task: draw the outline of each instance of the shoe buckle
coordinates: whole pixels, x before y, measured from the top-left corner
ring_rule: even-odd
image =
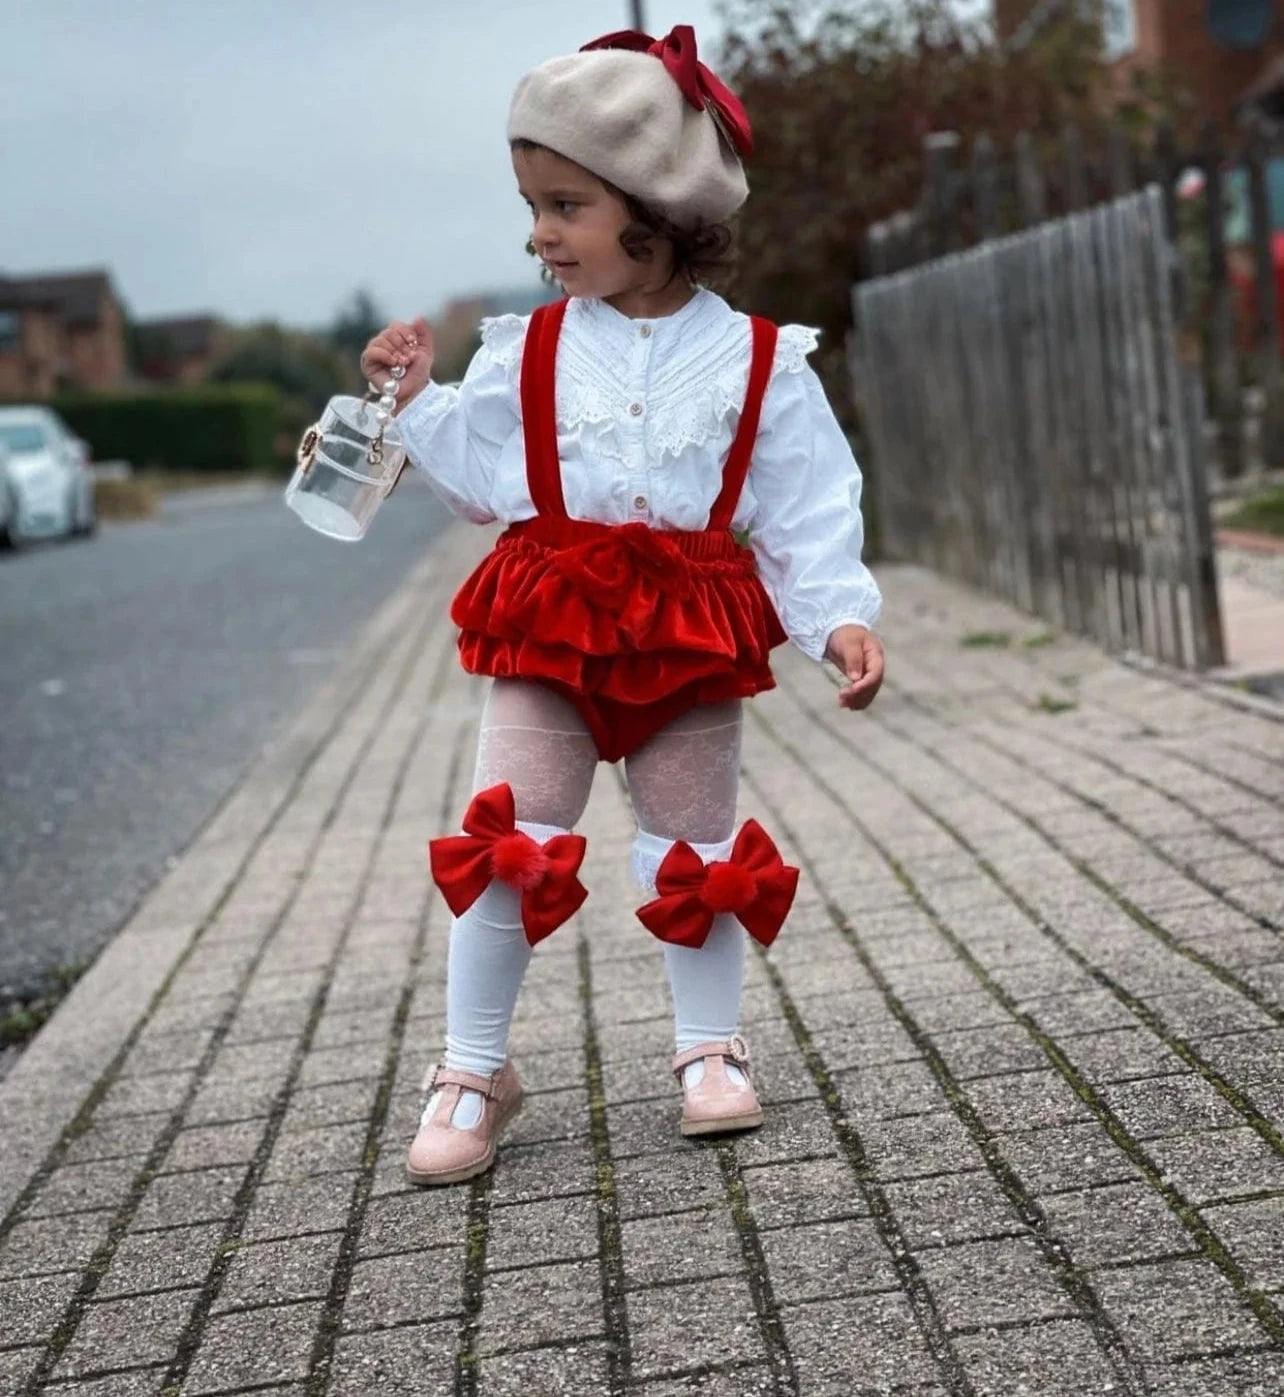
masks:
[[[735,1064],[747,1067],[749,1063],[749,1054],[746,1042],[738,1033],[727,1039],[725,1055]]]

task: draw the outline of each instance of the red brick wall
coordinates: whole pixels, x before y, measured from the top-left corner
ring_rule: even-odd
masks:
[[[1137,28],[1137,53],[1120,64],[1123,71],[1137,63],[1167,69],[1194,98],[1198,121],[1211,116],[1228,125],[1235,101],[1271,58],[1284,50],[1279,40],[1270,41],[1259,49],[1244,51],[1222,47],[1211,37],[1206,24],[1207,0],[1134,0]],[[1284,20],[1284,0],[1275,0],[1277,15]]]

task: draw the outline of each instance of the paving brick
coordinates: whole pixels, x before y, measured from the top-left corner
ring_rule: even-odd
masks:
[[[836,1073],[834,1079],[843,1101],[844,1109],[858,1127],[866,1119],[880,1119],[919,1114],[946,1109],[948,1104],[940,1084],[925,1061],[920,1059],[879,1066],[872,1066]]]
[[[358,1240],[358,1255],[371,1256],[403,1250],[464,1244],[467,1227],[467,1196],[464,1190],[415,1188],[394,1195],[372,1198],[367,1206]]]
[[[141,1076],[119,1078],[107,1091],[95,1109],[94,1114],[96,1120],[109,1121],[117,1117],[153,1113],[173,1112],[183,1102],[191,1086],[194,1076],[190,1071],[156,1072]]]
[[[868,1214],[869,1208],[849,1164],[843,1158],[828,1158],[742,1168],[742,1178],[747,1191],[751,1213],[759,1230]]]
[[[171,1115],[167,1111],[119,1118],[108,1121],[92,1120],[88,1126],[69,1141],[62,1160],[62,1166],[71,1166],[89,1162],[133,1156],[140,1166],[155,1142],[170,1123]]]
[[[341,1322],[346,1332],[407,1323],[420,1323],[462,1315],[464,1308],[464,1251],[456,1247],[442,1247],[359,1260],[351,1273]]]
[[[1090,1109],[1061,1074],[1051,1071],[1017,1073],[977,1079],[966,1084],[965,1094],[987,1128],[993,1132],[1052,1127],[1092,1118]]]
[[[223,1232],[222,1224],[216,1222],[149,1232],[127,1231],[117,1247],[110,1266],[95,1292],[96,1300],[141,1292],[201,1285],[215,1260]]]
[[[890,1253],[871,1220],[860,1218],[775,1229],[759,1235],[777,1303],[783,1304],[826,1299],[839,1295],[896,1289],[899,1283]]]
[[[489,1214],[486,1263],[488,1269],[564,1261],[595,1256],[598,1252],[598,1218],[596,1202],[592,1194],[546,1201],[492,1207]]]
[[[355,1174],[332,1174],[313,1179],[275,1184],[262,1184],[257,1191],[242,1230],[244,1240],[260,1240],[301,1235],[314,1232],[342,1229],[347,1225]]]
[[[1092,1283],[1104,1308],[1130,1348],[1143,1362],[1170,1361],[1184,1354],[1204,1354],[1221,1349],[1258,1344],[1265,1335],[1252,1314],[1235,1295],[1229,1283],[1210,1261],[1202,1260],[1172,1260],[1095,1273]]]
[[[1094,1122],[1003,1134],[996,1137],[997,1147],[1029,1192],[1040,1194],[1087,1188],[1102,1184],[1135,1180],[1140,1171],[1098,1124]]]
[[[744,1269],[743,1253],[733,1225],[729,1209],[724,1203],[723,1207],[696,1210],[625,1221],[621,1228],[621,1245],[626,1286],[634,1287],[738,1273]]]
[[[686,1148],[613,1162],[613,1176],[617,1214],[623,1221],[665,1212],[718,1207],[725,1203],[725,1186],[713,1150]]]
[[[242,1185],[246,1172],[244,1166],[232,1166],[227,1168],[203,1170],[160,1175],[152,1180],[132,1219],[133,1225],[140,1229],[172,1228],[191,1223],[222,1220],[231,1216],[235,1195]]]
[[[454,1389],[455,1357],[458,1338],[458,1322],[451,1322],[341,1335],[335,1348],[326,1397],[406,1397],[422,1397],[429,1393],[448,1393]]]
[[[806,1101],[778,1106],[764,1112],[764,1122],[761,1128],[737,1138],[736,1146],[737,1156],[743,1167],[799,1158],[828,1156],[838,1152],[838,1143],[829,1117],[820,1101]]]
[[[1108,1393],[1125,1389],[1100,1348],[1089,1325],[1078,1319],[1065,1319],[1024,1327],[957,1335],[953,1345],[977,1397],[1009,1397],[1018,1393],[1037,1393],[1039,1397],[1081,1397],[1087,1393]]]
[[[518,1202],[590,1192],[594,1189],[595,1169],[591,1143],[586,1139],[577,1139],[568,1143],[545,1143],[538,1145],[522,1146],[511,1143],[506,1139],[499,1151],[492,1197],[493,1202]]]
[[[965,1081],[975,1078],[1045,1068],[1048,1060],[1037,1041],[1019,1024],[1010,1022],[988,1025],[933,1035],[933,1045],[956,1080]]]
[[[65,1166],[54,1171],[40,1188],[25,1216],[36,1217],[107,1208],[118,1208],[125,1200],[142,1164],[142,1159],[126,1157],[117,1159]]]
[[[1243,1124],[1243,1118],[1223,1095],[1196,1073],[1187,1072],[1112,1084],[1103,1093],[1106,1103],[1132,1137],[1142,1141],[1169,1135],[1193,1133]]]
[[[1203,1215],[1247,1275],[1250,1283],[1262,1289],[1274,1291],[1284,1288],[1284,1195],[1205,1208]]]
[[[1197,1242],[1162,1198],[1146,1183],[1134,1182],[1053,1195],[1040,1200],[1051,1233],[1067,1246],[1072,1263],[1081,1268],[1141,1261],[1194,1249]]]
[[[358,1120],[352,1122],[278,1134],[264,1174],[264,1181],[268,1183],[299,1181],[313,1177],[357,1169],[361,1166],[368,1130],[368,1121]]]
[[[660,1286],[630,1294],[628,1304],[634,1374],[637,1379],[709,1365],[723,1365],[733,1362],[762,1363],[765,1356],[746,1281],[733,1276],[685,1284]]]
[[[800,1390],[812,1397],[863,1397],[867,1393],[937,1394],[934,1379],[941,1375],[906,1297],[899,1292],[884,1292],[786,1307],[781,1311],[785,1335],[800,1381]]]
[[[369,1080],[358,1080],[296,1090],[292,1096],[282,1120],[282,1134],[357,1121],[367,1121],[377,1093],[377,1084]]]
[[[4,1344],[13,1345],[44,1343],[57,1327],[67,1303],[78,1288],[81,1278],[77,1271],[18,1280],[0,1281],[0,1312],[4,1317]]]
[[[0,1351],[0,1391],[15,1393],[21,1391],[23,1385],[34,1371],[43,1356],[43,1348],[35,1345],[17,1349]]]
[[[526,1347],[580,1340],[594,1335],[601,1313],[601,1272],[596,1260],[490,1273],[486,1281],[476,1350],[482,1357],[514,1346],[514,1336],[520,1336],[519,1346]]]
[[[0,1245],[0,1277],[23,1277],[70,1270],[83,1270],[106,1235],[113,1217],[113,1212],[105,1211],[36,1219],[18,1222]]]
[[[162,1167],[168,1172],[187,1171],[240,1164],[247,1165],[254,1157],[265,1132],[265,1121],[260,1118],[223,1125],[199,1126],[179,1131],[162,1163]]]
[[[940,1174],[883,1184],[884,1196],[911,1251],[1022,1230],[1023,1225],[1013,1205],[987,1169],[974,1169],[958,1173]]]
[[[939,1111],[927,1115],[861,1122],[860,1137],[867,1158],[877,1177],[883,1181],[973,1169],[983,1162],[980,1150],[958,1118],[950,1112]]]
[[[254,1244],[241,1243],[236,1246],[215,1305],[216,1310],[229,1310],[326,1298],[328,1293],[342,1235],[339,1231],[279,1241]]]
[[[1143,1027],[1122,1027],[1103,1032],[1065,1037],[1059,1040],[1058,1046],[1088,1082],[1095,1086],[1141,1078],[1151,1078],[1189,1070],[1186,1064],[1155,1034]]]
[[[1153,1364],[1147,1369],[1153,1397],[1232,1397],[1277,1397],[1284,1388],[1284,1354],[1277,1347],[1216,1358],[1198,1359],[1175,1364]]]
[[[154,1397],[162,1391],[166,1365],[160,1364],[132,1368],[97,1378],[74,1378],[67,1382],[51,1384],[44,1390],[55,1395],[74,1393],[76,1397]]]
[[[761,1397],[773,1397],[779,1390],[775,1377],[770,1368],[762,1366],[737,1364],[718,1371],[705,1371],[670,1379],[658,1379],[638,1385],[635,1390],[644,1397]],[[598,1390],[607,1391],[605,1386]]]
[[[62,1378],[116,1368],[163,1362],[170,1358],[198,1294],[195,1290],[175,1290],[149,1295],[91,1303],[88,1307],[72,1341],[55,1368],[55,1376]]]
[[[1252,1128],[1246,1127],[1151,1140],[1146,1143],[1146,1152],[1189,1201],[1198,1204],[1214,1199],[1284,1188],[1284,1161]]]
[[[322,1313],[320,1304],[311,1303],[270,1307],[211,1317],[182,1388],[187,1395],[243,1390],[247,1386],[300,1379],[307,1376],[310,1353]]]
[[[587,1341],[567,1344],[556,1348],[498,1353],[483,1359],[479,1367],[478,1397],[577,1397],[610,1392],[609,1365],[605,1345],[600,1342]]]
[[[1255,1082],[1278,1082],[1284,1062],[1284,1029],[1274,1028],[1262,1031],[1240,1032],[1221,1036],[1202,1038],[1196,1042],[1197,1049],[1213,1068],[1237,1086],[1249,1086]]]
[[[917,1258],[923,1276],[934,1296],[943,1322],[950,1329],[1044,1319],[1074,1313],[1073,1302],[1029,1237],[1022,1237],[961,1243],[947,1248],[922,1251]]]

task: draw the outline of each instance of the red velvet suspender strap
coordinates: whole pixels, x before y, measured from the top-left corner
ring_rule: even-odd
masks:
[[[724,466],[722,489],[710,512],[709,529],[729,529],[747,476],[757,435],[763,401],[774,361],[778,330],[774,323],[758,317],[751,317],[752,337],[752,356],[746,397],[738,429]]]
[[[561,482],[555,410],[555,374],[557,345],[567,306],[566,299],[556,303],[538,307],[531,316],[524,345],[520,389],[528,486],[537,512],[544,516],[567,518]]]

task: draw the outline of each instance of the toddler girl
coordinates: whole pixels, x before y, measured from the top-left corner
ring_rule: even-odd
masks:
[[[638,827],[631,868],[650,897],[636,914],[662,946],[674,1004],[683,1135],[750,1129],[762,1121],[738,1024],[747,935],[769,945],[786,917],[798,876],[754,820],[735,832],[742,699],[773,686],[768,651],[787,637],[813,659],[830,658],[846,677],[839,704],[863,709],[882,683],[883,650],[869,629],[880,608],[879,590],[861,561],[860,472],[807,359],[817,332],[743,316],[695,280],[730,240],[725,223],[748,195],[741,161],[751,153],[750,125],[740,103],[697,58],[693,30],[680,26],[660,43],[638,33],[613,34],[527,73],[513,97],[507,131],[518,189],[533,217],[532,246],[568,297],[525,318],[507,315],[482,323],[482,345],[458,388],[429,383],[433,339],[426,323],[392,324],[368,344],[361,361],[367,379],[402,370],[399,423],[410,457],[459,515],[507,527],[452,603],[464,669],[493,678],[482,717],[473,797],[460,834],[430,841],[430,866],[451,910],[445,1051],[407,1165],[416,1184],[450,1184],[486,1170],[523,1091],[507,1052],[508,1028],[533,945],[565,922],[587,895],[577,876],[587,841],[570,832],[583,813],[598,760],[623,761]]]

